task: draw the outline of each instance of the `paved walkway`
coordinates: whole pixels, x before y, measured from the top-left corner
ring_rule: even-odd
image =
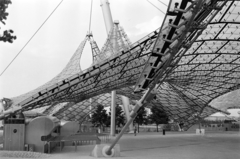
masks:
[[[121,157],[117,158],[126,159],[240,159],[240,132],[228,132],[210,132],[203,136],[199,136],[192,133],[194,132],[167,132],[164,137],[161,132],[159,133],[141,133],[135,136],[129,134],[125,134],[119,143],[121,147]],[[42,156],[42,157],[50,159],[92,159],[94,158],[89,156],[94,146],[92,145],[88,145],[86,146],[78,146],[77,152],[75,152],[74,147],[65,147],[61,153],[58,148],[49,156]],[[1,159],[8,159],[5,157],[1,157]]]

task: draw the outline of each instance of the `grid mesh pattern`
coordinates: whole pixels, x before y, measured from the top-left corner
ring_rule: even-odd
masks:
[[[111,96],[109,93],[103,94],[102,94],[92,98],[90,103],[88,99],[82,102],[76,103],[78,104],[70,103],[64,103],[54,104],[48,107],[44,112],[44,114],[51,115],[53,115],[60,119],[78,121],[82,121],[89,113],[93,111],[98,103],[106,107],[110,106],[111,104]],[[113,39],[110,39],[113,38],[112,34],[116,34],[117,36],[118,42],[117,47],[120,48],[124,49],[124,50],[129,48],[131,43],[127,36],[122,27],[120,27],[116,24],[115,23],[114,27],[110,33],[110,38],[106,42],[111,43]],[[88,36],[88,38],[90,42],[92,50],[93,61],[93,65],[103,60],[107,56],[103,56],[99,50],[99,49],[96,43],[93,39],[92,35]],[[121,100],[120,96],[117,96],[117,99],[116,104],[121,105]],[[106,44],[103,46],[109,49],[111,44]]]
[[[55,77],[48,82],[32,91],[29,92],[25,94],[12,98],[12,101],[17,104],[18,103],[27,98],[33,95],[42,90],[47,89],[52,85],[56,84],[56,83],[61,81],[69,77],[70,77],[75,74],[78,73],[82,72],[82,70],[80,66],[80,61],[84,47],[86,43],[87,39],[87,36],[80,44],[79,46],[64,69]]]
[[[97,105],[100,104],[106,107],[111,105],[111,94],[107,93],[105,94],[99,95],[93,98],[85,100],[76,104],[72,103],[68,103],[66,104],[55,112],[56,113],[53,113],[55,117],[66,120],[71,121],[77,121],[82,122],[84,119],[89,114],[96,109]],[[120,96],[117,96],[116,104],[120,105],[121,104],[121,100]]]
[[[191,33],[186,36],[180,49],[176,51],[174,56],[170,63],[163,72],[163,77],[159,80],[162,82],[158,90],[157,99],[150,102],[148,107],[155,105],[160,109],[165,111],[170,117],[179,122],[184,122],[186,129],[200,117],[204,117],[212,114],[218,111],[217,108],[208,105],[212,100],[221,95],[239,88],[240,84],[239,78],[240,76],[240,33],[239,29],[240,19],[239,14],[240,6],[240,2],[232,0],[230,1],[210,1],[201,8],[194,20],[193,26],[188,29]],[[108,38],[107,41],[99,55],[103,54],[106,58],[84,71],[79,70],[69,71],[66,76],[45,87],[36,90],[26,98],[20,100],[12,99],[15,103],[20,104],[24,110],[28,110],[46,105],[51,105],[55,102],[60,103],[67,103],[54,114],[70,120],[80,120],[90,112],[89,107],[89,98],[99,98],[110,99],[105,97],[105,94],[116,89],[118,94],[127,96],[134,100],[138,100],[141,96],[142,92],[133,94],[134,86],[140,77],[150,56],[152,57],[152,51],[154,44],[158,47],[163,44],[159,42],[160,35],[163,36],[167,28],[162,29],[160,33],[158,29],[137,42],[132,44],[127,39],[123,41],[124,34],[120,33],[118,25],[115,25]],[[168,26],[172,16],[168,14],[163,26]],[[200,28],[204,28],[203,32],[198,32]],[[117,43],[112,43],[113,39],[117,40]],[[152,82],[149,82],[146,87],[150,86]],[[175,32],[173,38],[177,37]],[[192,37],[197,37],[194,41]],[[84,44],[80,49],[83,49]],[[74,64],[74,61],[69,62]]]

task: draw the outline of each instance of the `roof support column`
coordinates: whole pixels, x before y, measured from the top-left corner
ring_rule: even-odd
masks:
[[[116,113],[116,91],[112,91],[111,94],[111,125],[110,134],[111,136],[115,136],[116,124],[115,123],[116,117],[115,119]]]
[[[130,119],[130,113],[129,109],[130,103],[129,98],[125,96],[121,96],[123,105],[123,108],[128,122]],[[129,126],[129,133],[134,133],[133,124],[132,122]]]
[[[107,35],[108,35],[110,31],[113,27],[113,21],[111,13],[109,4],[108,0],[101,0],[101,4],[104,20],[107,33]],[[112,95],[111,102],[111,125],[110,134],[111,136],[115,136],[115,117],[116,101],[116,91],[112,91],[111,97]]]
[[[110,3],[107,1],[109,0],[101,0],[101,4],[104,20],[107,33],[108,34],[114,26],[114,25],[111,13],[110,6],[109,7]],[[116,92],[114,91],[112,91],[112,95],[111,110],[111,128],[110,135],[115,136],[115,116],[116,98]],[[131,119],[130,118],[129,111],[129,107],[130,101],[129,103],[129,98],[122,96],[122,101],[124,110],[127,120]],[[115,40],[112,42],[114,50],[115,51],[117,51],[118,50],[117,39],[113,39]],[[133,131],[133,127],[132,122],[129,127],[130,132]],[[117,26],[118,23],[119,22],[115,22]]]

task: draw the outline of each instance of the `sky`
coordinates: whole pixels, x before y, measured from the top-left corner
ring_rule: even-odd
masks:
[[[39,31],[23,50],[20,54],[0,78],[0,99],[4,97],[9,98],[20,95],[34,89],[50,80],[62,70],[70,59],[81,42],[85,37],[89,27],[91,0],[64,0],[61,4]],[[13,43],[0,43],[0,71],[1,73],[10,62],[18,53],[38,29],[58,4],[62,0],[12,0],[12,3],[7,10],[9,14],[6,21],[6,25],[0,25],[2,31],[6,29],[12,29],[17,38]],[[156,29],[160,26],[164,15],[158,10],[145,0],[109,0],[112,14],[113,20],[119,20],[120,24],[124,29],[133,43]],[[93,0],[91,30],[94,38],[100,48],[102,48],[107,36],[102,11],[100,5],[100,0]],[[91,65],[92,60],[90,46],[88,42],[84,49],[83,56],[81,60],[81,67],[84,69]],[[151,0],[155,5],[164,11],[168,8],[156,0]]]
[[[90,14],[91,0],[64,0],[61,4],[48,20],[21,52],[15,60],[0,78],[0,99],[14,97],[30,91],[49,81],[59,73],[64,68],[79,45],[84,39],[88,31],[90,18]],[[34,34],[60,2],[62,0],[12,0],[12,3],[7,10],[9,14],[6,21],[6,25],[0,24],[1,30],[12,29],[17,38],[13,43],[6,43],[0,42],[0,74],[4,70],[11,61],[19,52]],[[156,29],[161,26],[164,14],[154,7],[146,0],[109,0],[112,14],[113,20],[118,20],[133,43]],[[93,0],[91,29],[93,37],[101,50],[107,36],[102,11],[100,5],[100,0]],[[90,43],[86,43],[81,61],[81,66],[84,70],[91,65],[92,61]],[[168,8],[157,0],[149,0],[163,11]],[[164,0],[164,3],[168,4],[168,0]]]

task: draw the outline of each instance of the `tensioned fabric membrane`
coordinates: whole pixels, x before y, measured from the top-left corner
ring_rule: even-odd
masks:
[[[81,122],[87,114],[94,110],[95,106],[99,103],[109,107],[110,99],[109,91],[117,90],[117,94],[127,96],[133,101],[140,99],[144,91],[134,91],[141,88],[150,86],[153,79],[143,79],[144,85],[139,84],[143,76],[142,72],[146,71],[145,66],[154,53],[154,48],[166,45],[166,43],[187,32],[186,37],[182,40],[182,44],[180,48],[176,50],[173,58],[170,63],[165,69],[163,76],[159,81],[157,98],[152,100],[146,107],[156,106],[167,113],[175,121],[184,123],[186,129],[200,118],[206,117],[216,112],[221,111],[225,112],[227,108],[220,110],[216,107],[208,105],[212,100],[228,92],[239,89],[240,83],[240,1],[234,0],[220,0],[204,1],[201,3],[194,2],[194,6],[190,1],[184,6],[185,1],[178,1],[171,2],[162,28],[158,29],[135,43],[131,44],[123,30],[116,23],[109,36],[101,52],[96,46],[95,43],[89,36],[84,40],[64,70],[55,78],[43,86],[27,94],[14,98],[8,104],[7,109],[14,105],[18,105],[24,110],[30,110],[46,106],[45,114],[52,114],[61,119],[79,121]],[[86,42],[90,38],[94,60],[92,67],[82,71],[79,64],[81,53]],[[193,19],[192,26],[181,32],[181,28],[177,28],[171,24],[178,24],[187,19],[188,15],[194,13],[194,8],[199,10]],[[175,27],[175,31],[171,39],[164,40],[166,30],[170,30],[167,37]],[[180,6],[178,11],[174,2],[179,2]],[[181,16],[180,22],[177,22],[177,16]],[[181,9],[187,11],[186,13],[181,11]],[[117,103],[121,104],[120,98]]]

